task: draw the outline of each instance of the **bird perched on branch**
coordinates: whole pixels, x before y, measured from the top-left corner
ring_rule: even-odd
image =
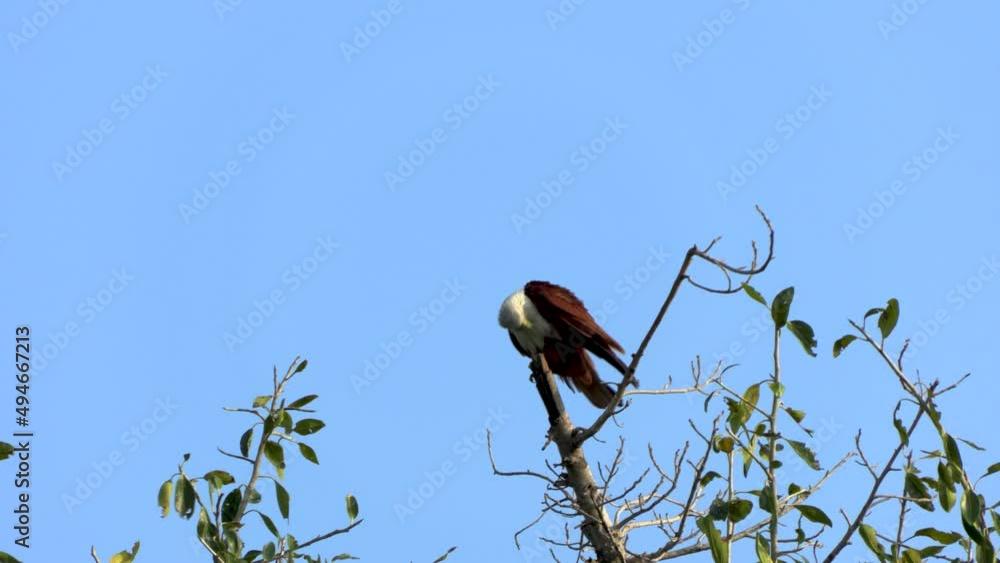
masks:
[[[601,380],[588,351],[603,359],[624,376],[629,369],[616,353],[624,353],[623,347],[600,327],[579,299],[566,288],[545,281],[531,281],[504,300],[499,313],[499,324],[508,330],[513,345],[521,354],[530,358],[541,352],[552,372],[558,375],[572,389],[579,389],[595,407],[606,408],[611,402],[615,393],[613,388]]]

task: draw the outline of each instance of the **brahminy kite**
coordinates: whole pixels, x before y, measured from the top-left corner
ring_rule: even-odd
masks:
[[[521,354],[530,358],[542,351],[550,370],[559,376],[572,390],[579,389],[597,408],[605,408],[612,402],[615,390],[601,380],[593,363],[587,352],[595,354],[624,375],[628,368],[615,352],[624,353],[623,347],[600,327],[579,299],[566,288],[545,281],[531,281],[504,300],[499,313],[499,324],[508,330],[513,345]]]

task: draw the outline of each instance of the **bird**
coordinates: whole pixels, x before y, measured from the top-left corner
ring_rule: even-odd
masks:
[[[552,372],[560,376],[571,390],[580,390],[595,407],[606,408],[614,398],[615,390],[601,379],[588,352],[604,360],[624,376],[628,371],[628,367],[615,352],[624,353],[622,346],[600,327],[579,298],[566,288],[546,281],[531,281],[505,299],[500,308],[498,320],[501,327],[507,329],[512,343],[519,353],[530,358],[541,352]]]

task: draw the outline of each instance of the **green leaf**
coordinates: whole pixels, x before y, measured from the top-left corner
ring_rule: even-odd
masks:
[[[949,512],[954,506],[957,498],[956,496],[956,492],[953,486],[951,487],[944,486],[939,480],[937,489],[939,502],[944,511]]]
[[[161,509],[161,517],[166,517],[170,511],[170,500],[172,492],[173,482],[168,479],[161,486],[158,492],[158,505]]]
[[[991,475],[995,473],[1000,472],[1000,461],[991,465],[987,468],[986,473],[982,476],[985,477]],[[1000,530],[997,531],[1000,532]]]
[[[913,499],[916,504],[921,508],[927,511],[934,511],[933,500],[924,482],[913,472],[907,471],[904,480],[904,495],[909,498]]]
[[[820,470],[821,466],[817,460],[814,452],[810,449],[802,442],[786,439],[786,440],[792,448],[795,453],[813,470]]]
[[[315,433],[322,429],[325,425],[325,423],[317,419],[302,419],[296,423],[293,432],[302,435],[310,435]]]
[[[263,396],[258,396],[254,399],[253,404],[253,408],[263,407],[269,402],[270,402],[273,396],[267,395]]]
[[[937,465],[938,479],[936,485],[939,503],[944,511],[949,512],[956,502],[956,496],[954,484],[949,466],[939,461]]]
[[[787,321],[791,305],[794,295],[794,287],[788,287],[777,294],[774,298],[771,305],[772,320],[774,321],[776,330],[784,327]]]
[[[716,451],[728,454],[732,453],[734,445],[734,440],[730,437],[718,437],[715,443],[715,447]]]
[[[289,510],[290,496],[284,487],[278,482],[274,481],[277,502],[281,516],[287,521],[289,517]]]
[[[804,411],[794,409],[790,407],[785,407],[784,411],[785,410],[789,415],[796,423],[800,423],[805,418],[806,414]]]
[[[769,554],[769,547],[765,539],[761,534],[757,534],[755,542],[756,553],[758,559],[758,563],[774,563]]]
[[[304,396],[294,401],[285,408],[288,410],[299,409],[307,405],[317,398],[319,396],[315,394],[310,395]]]
[[[449,555],[457,549],[457,546],[453,546],[447,550],[447,552],[435,560],[433,563],[439,563],[446,560]]]
[[[961,469],[963,466],[960,452],[956,442],[953,437],[946,433],[942,434],[946,457],[950,463]]]
[[[730,500],[728,510],[728,518],[732,523],[737,523],[745,519],[751,512],[753,507],[753,503],[746,499],[737,499]]]
[[[241,453],[244,457],[249,457],[249,450],[251,443],[253,435],[253,427],[244,432],[240,439],[239,445]]]
[[[727,423],[731,432],[737,433],[742,424],[750,417],[748,410],[745,404],[741,401],[734,400],[728,396],[723,399],[727,406],[729,413],[727,416]]]
[[[900,439],[900,442],[904,447],[908,445],[909,441],[909,438],[907,430],[903,425],[902,421],[894,417],[893,420],[893,424],[897,431]]]
[[[210,489],[220,490],[224,486],[234,483],[235,481],[232,475],[227,472],[220,470],[213,470],[206,473],[203,477],[206,482],[208,482]]]
[[[853,335],[848,334],[843,336],[835,341],[833,347],[833,357],[836,358],[847,348],[847,346],[857,339],[857,337]]]
[[[979,529],[978,524],[981,508],[979,496],[973,491],[965,490],[961,499],[961,518],[963,526],[970,539],[978,545],[982,545],[985,540],[984,535]]]
[[[771,381],[766,384],[771,391],[771,392],[779,398],[783,396],[785,389],[784,383],[779,382]]]
[[[828,516],[826,515],[824,511],[817,507],[808,505],[801,504],[794,507],[808,520],[812,522],[821,524],[829,527],[833,526],[832,522]]]
[[[899,315],[899,307],[898,302],[894,297],[888,300],[887,306],[880,315],[877,323],[884,341],[889,336],[895,327],[897,323]]]
[[[865,313],[864,318],[865,319],[875,314],[877,314],[882,312],[885,310],[882,308],[871,308]]]
[[[723,477],[722,475],[715,471],[710,471],[703,475],[699,481],[699,486],[703,487],[715,479]]]
[[[292,418],[285,408],[279,411],[277,418],[277,422],[276,426],[281,426],[287,434],[292,431],[292,425],[293,423]]]
[[[193,515],[195,507],[195,492],[193,486],[187,478],[182,475],[177,481],[174,500],[175,504],[175,509],[180,517],[187,519]]]
[[[331,561],[350,560],[357,560],[361,558],[352,556],[346,553],[342,553],[332,558]],[[443,561],[447,555],[445,555],[438,559],[435,563],[438,561]],[[448,553],[449,553],[456,548],[452,548]]]
[[[199,512],[199,517],[196,526],[197,537],[201,538],[210,544],[214,543],[217,533],[217,529],[211,521],[207,511],[203,506]]]
[[[798,340],[807,354],[814,357],[818,354],[813,350],[818,346],[812,327],[804,321],[798,320],[793,320],[788,323],[788,329]]]
[[[122,551],[114,555],[109,559],[109,563],[132,563],[134,560],[138,552],[140,543],[136,540],[131,551]],[[0,562],[7,561],[6,559],[0,558]],[[11,557],[10,561],[15,561]]]
[[[280,535],[275,525],[270,517],[265,514],[258,511],[260,517],[264,524],[267,528],[275,537],[280,539]]]
[[[754,288],[748,284],[744,282],[741,286],[745,293],[754,300],[767,307],[766,301],[762,295]]]
[[[758,504],[761,509],[770,514],[774,514],[773,505],[772,490],[770,486],[766,486],[757,494],[758,498]]]
[[[276,551],[276,548],[274,542],[269,542],[263,546],[262,551],[262,555],[265,560],[269,560],[273,559]]]
[[[878,541],[875,530],[869,525],[865,524],[861,524],[858,529],[858,532],[867,547],[882,560],[885,554],[884,548]]]
[[[346,508],[350,523],[353,523],[357,517],[359,513],[359,507],[357,499],[352,494],[348,494],[345,498]]]
[[[4,552],[0,552],[0,563],[22,563],[20,560]]]
[[[301,454],[304,458],[313,463],[319,465],[318,459],[315,452],[311,447],[304,443],[299,442],[298,446]]]
[[[719,531],[714,525],[710,516],[706,515],[696,520],[697,526],[707,538],[714,563],[728,563],[729,559],[728,545],[723,540]]]
[[[907,548],[903,553],[902,558],[903,563],[922,563],[922,558],[920,552],[911,548]]]
[[[944,546],[936,545],[932,545],[923,548],[919,551],[920,555],[925,558],[931,558],[937,555],[944,550]]]
[[[956,532],[945,532],[929,527],[920,529],[913,534],[914,536],[925,537],[929,538],[939,543],[946,545],[952,544],[960,540],[963,536]]]
[[[985,448],[982,447],[971,441],[961,438],[957,439],[961,441],[972,448],[978,451],[985,451]]]
[[[294,373],[298,373],[301,372],[306,369],[306,368],[308,364],[308,360],[303,360],[298,366],[295,371]]]
[[[243,497],[242,491],[239,487],[236,487],[227,494],[223,502],[221,512],[221,520],[223,523],[236,521],[239,508]]]
[[[722,521],[729,517],[729,504],[720,498],[716,498],[711,503],[708,510],[708,514],[716,521]]]
[[[284,459],[284,451],[282,446],[276,442],[272,441],[268,441],[265,445],[264,450],[265,456],[272,464],[275,468],[279,477],[283,479],[283,474],[285,466]]]
[[[937,467],[937,471],[939,479],[939,482],[949,487],[954,487],[954,481],[952,477],[952,473],[947,465],[939,461]]]
[[[262,497],[260,493],[255,489],[251,489],[245,494],[249,499],[248,504],[257,504],[262,501]]]
[[[760,394],[759,390],[760,384],[755,384],[748,387],[745,391],[742,397],[743,401],[752,407],[756,407],[758,403]]]

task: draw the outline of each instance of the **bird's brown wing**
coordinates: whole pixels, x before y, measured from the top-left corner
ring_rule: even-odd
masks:
[[[615,352],[625,353],[623,347],[600,327],[579,299],[570,290],[545,281],[532,281],[525,285],[524,292],[541,314],[553,327],[563,340],[563,344],[571,348],[584,348],[607,362],[624,375],[628,368]]]

